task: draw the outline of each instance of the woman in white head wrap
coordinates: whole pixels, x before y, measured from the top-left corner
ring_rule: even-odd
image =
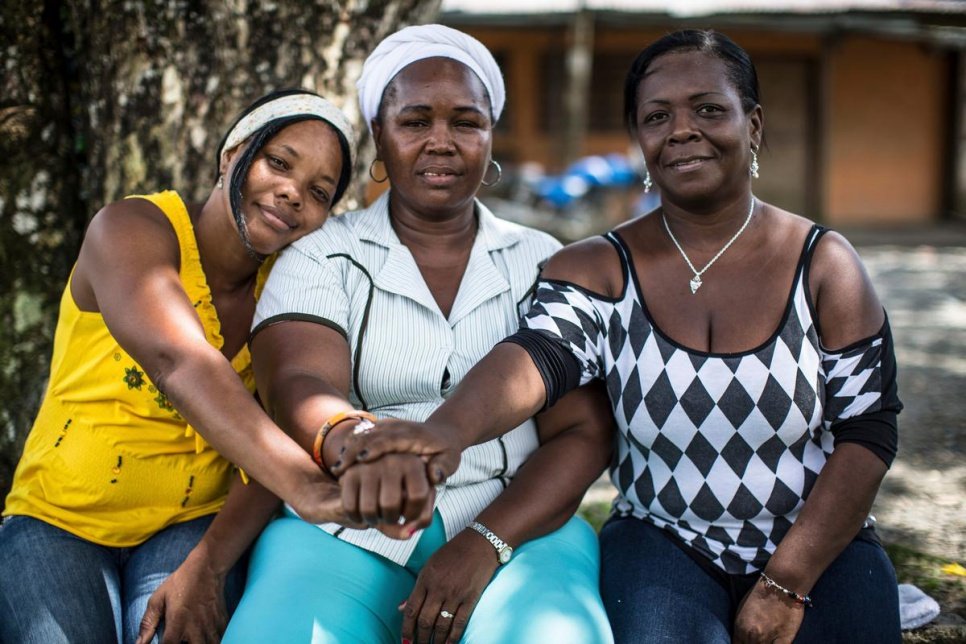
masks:
[[[537,276],[538,264],[560,246],[548,235],[497,219],[475,196],[484,180],[497,181],[500,170],[491,157],[492,130],[504,107],[505,91],[500,71],[488,49],[471,37],[442,25],[405,28],[383,41],[367,60],[358,84],[361,107],[373,136],[377,160],[369,170],[375,181],[389,180],[391,189],[368,208],[338,218],[279,257],[258,308],[252,344],[264,399],[282,424],[331,472],[351,436],[392,426],[391,418],[425,420],[494,342],[516,329],[518,308]],[[503,438],[465,450],[460,468],[445,483],[417,456],[392,453],[375,464],[352,467],[338,479],[348,517],[372,528],[358,530],[334,524],[312,526],[289,511],[266,528],[252,554],[247,590],[226,634],[226,641],[415,642],[607,642],[612,640],[598,592],[598,549],[595,534],[583,520],[571,518],[584,490],[608,463],[611,419],[602,390],[580,390],[534,422],[531,418]]]
[[[349,182],[353,134],[346,118],[335,106],[311,92],[287,89],[261,98],[241,115],[218,148],[217,177],[205,202],[187,202],[174,190],[135,196],[105,206],[91,221],[61,301],[49,386],[18,466],[0,534],[0,642],[134,642],[149,597],[161,585],[166,588],[187,560],[195,570],[221,569],[200,592],[189,596],[168,595],[157,616],[165,620],[166,640],[215,641],[226,610],[240,595],[243,570],[216,562],[218,554],[195,547],[226,501],[235,463],[277,493],[320,520],[338,515],[318,484],[323,478],[302,449],[270,420],[253,396],[254,384],[247,341],[257,295],[269,266],[262,260],[322,225]],[[202,603],[211,618],[188,631],[181,629],[180,612],[191,603]]]

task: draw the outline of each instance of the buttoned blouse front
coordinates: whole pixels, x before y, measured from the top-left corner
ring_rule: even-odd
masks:
[[[518,319],[528,305],[528,296],[538,274],[538,266],[560,247],[557,241],[543,233],[499,219],[477,201],[478,231],[464,275],[448,319],[442,314],[408,248],[400,242],[389,221],[388,192],[367,208],[331,219],[323,228],[293,244],[278,258],[260,299],[253,324],[254,333],[268,325],[288,320],[307,320],[334,328],[348,340],[351,360],[350,403],[377,416],[423,421],[440,405],[473,366],[500,341],[518,329]],[[458,533],[498,495],[538,444],[535,425],[530,419],[508,434],[464,451],[459,469],[438,489],[436,507],[442,516],[448,540]],[[343,539],[405,565],[421,533],[406,541],[391,540],[375,530],[350,530],[333,523],[319,526]]]

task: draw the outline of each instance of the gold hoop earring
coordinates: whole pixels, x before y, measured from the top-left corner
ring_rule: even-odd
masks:
[[[374,175],[373,169],[375,164],[380,159],[374,159],[370,165],[368,171],[370,177],[374,182],[382,184],[388,180],[388,173],[381,179],[377,179]]]
[[[501,181],[502,177],[502,169],[499,163],[492,159],[488,162],[495,167],[497,171],[497,175],[495,179],[491,182],[481,181],[483,186],[490,187],[497,184]]]

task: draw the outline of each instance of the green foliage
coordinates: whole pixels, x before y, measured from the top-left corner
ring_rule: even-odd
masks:
[[[895,567],[899,583],[908,583],[917,586],[940,603],[944,611],[966,615],[966,578],[943,572],[942,567],[950,562],[943,559],[922,553],[898,544],[885,544],[885,548]]]
[[[595,532],[599,532],[601,528],[608,518],[610,514],[611,504],[608,500],[583,503],[578,510],[578,515],[585,520],[594,528]]]

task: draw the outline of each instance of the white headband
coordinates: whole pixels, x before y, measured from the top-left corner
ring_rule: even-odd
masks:
[[[357,86],[362,113],[370,130],[372,120],[376,117],[385,88],[402,69],[416,61],[434,57],[446,57],[462,63],[468,67],[479,77],[489,95],[494,122],[500,118],[505,102],[505,87],[501,71],[489,50],[475,38],[457,30],[437,24],[406,27],[385,38],[366,59]]]
[[[347,141],[350,158],[350,166],[354,145],[354,137],[353,128],[343,112],[325,99],[311,94],[292,94],[275,99],[260,106],[241,118],[228,134],[219,153],[219,160],[227,152],[239,145],[267,123],[279,118],[302,115],[312,115],[320,118],[331,125],[343,135]]]

